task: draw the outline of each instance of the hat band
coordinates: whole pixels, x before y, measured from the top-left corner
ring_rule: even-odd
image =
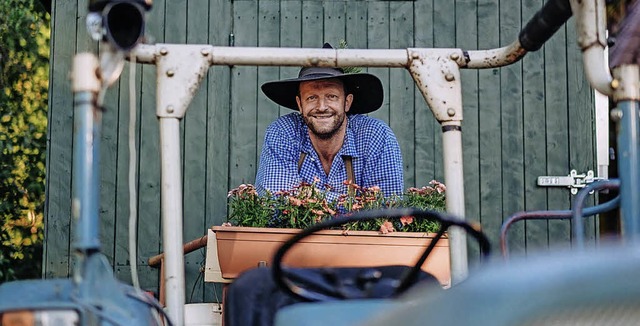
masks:
[[[339,68],[317,67],[305,67],[300,70],[298,77],[300,78],[310,76],[315,76],[317,75],[321,77],[326,76],[333,76],[342,75],[345,73]]]

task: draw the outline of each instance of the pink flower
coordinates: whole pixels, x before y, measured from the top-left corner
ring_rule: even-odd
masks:
[[[289,201],[289,203],[295,206],[302,206],[302,204],[303,204],[301,200],[295,197],[288,197]]]
[[[395,230],[391,222],[387,221],[385,221],[380,227],[380,231],[382,234],[386,234],[392,232],[396,231]]]

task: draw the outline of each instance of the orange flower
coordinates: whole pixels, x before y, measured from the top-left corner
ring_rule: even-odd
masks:
[[[413,223],[413,216],[403,216],[400,218],[400,222],[401,222],[403,226]]]

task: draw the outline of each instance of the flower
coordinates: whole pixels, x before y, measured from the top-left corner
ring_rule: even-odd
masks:
[[[320,180],[316,178],[311,184],[304,182],[288,190],[284,190],[259,196],[254,186],[250,184],[243,184],[228,192],[229,214],[228,220],[232,225],[257,227],[304,228],[339,214],[347,214],[358,211],[372,209],[400,207],[412,207],[431,210],[444,211],[446,185],[434,180],[430,181],[429,185],[421,188],[411,187],[401,196],[395,195],[386,198],[379,186],[363,187],[349,181],[344,182],[348,189],[347,193],[341,195],[334,201],[329,202],[326,197],[329,187],[318,188]],[[439,227],[438,223],[430,220],[416,219],[412,216],[402,216],[399,221],[393,222],[385,219],[354,222],[342,227],[344,231],[355,230],[374,230],[383,233],[398,231],[421,232],[435,232]]]

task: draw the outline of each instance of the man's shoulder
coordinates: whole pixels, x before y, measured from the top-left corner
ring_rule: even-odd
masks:
[[[300,114],[296,112],[293,112],[288,114],[281,116],[274,121],[269,125],[268,130],[273,132],[280,131],[294,132],[299,130],[303,126],[304,122]]]
[[[354,114],[349,117],[349,123],[350,127],[356,131],[360,132],[364,132],[368,131],[373,132],[385,132],[390,131],[390,127],[383,121],[379,119],[360,114]]]

